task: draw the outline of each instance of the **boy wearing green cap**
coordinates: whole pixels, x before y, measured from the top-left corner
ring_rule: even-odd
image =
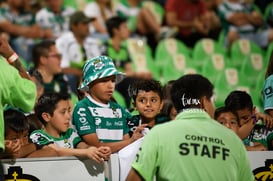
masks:
[[[112,153],[116,152],[143,136],[141,133],[145,125],[137,128],[130,139],[129,133],[129,129],[127,125],[127,119],[131,117],[129,113],[117,103],[111,100],[115,88],[115,84],[122,80],[124,78],[124,74],[117,71],[111,58],[106,56],[99,56],[91,59],[86,62],[83,68],[83,81],[79,89],[84,90],[88,92],[87,96],[77,103],[73,112],[72,122],[79,134],[87,144],[99,147],[100,146],[110,146]]]

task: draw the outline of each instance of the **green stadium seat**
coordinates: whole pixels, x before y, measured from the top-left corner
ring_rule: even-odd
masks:
[[[231,91],[236,90],[248,90],[250,89],[248,85],[246,85],[244,81],[244,77],[241,76],[236,68],[233,68],[227,67],[218,75],[214,85],[215,89],[215,103],[216,107],[222,106],[224,105],[224,101],[227,96]]]
[[[198,72],[197,68],[196,68],[194,63],[189,56],[181,54],[176,54],[171,56],[170,56],[164,61],[166,62],[162,68],[162,75],[163,81],[162,79],[160,80],[164,83],[166,83],[170,80],[174,80],[185,74],[193,74]]]
[[[257,74],[258,76],[261,71],[262,73],[265,68],[266,70],[266,66],[265,63],[261,54],[251,53],[250,55],[246,56],[244,60],[243,59],[242,64],[240,69],[240,73],[243,74],[246,79],[245,81],[247,82],[250,87],[254,89],[256,85],[257,79]]]
[[[210,57],[206,58],[204,62],[201,70],[201,74],[208,78],[213,84],[216,82],[217,75],[221,74],[221,73],[226,67],[227,58],[221,54],[212,54]]]
[[[240,39],[236,41],[232,44],[230,51],[230,57],[231,61],[234,66],[235,67],[239,70],[243,62],[242,60],[244,60],[246,56],[248,56],[252,53],[259,54],[262,56],[264,56],[264,52],[261,47],[258,46],[258,45],[251,41],[246,39]]]
[[[211,55],[216,53],[221,54],[224,56],[226,56],[226,50],[224,46],[219,44],[220,43],[212,39],[206,38],[199,40],[194,46],[192,52],[192,56],[193,60],[198,62],[200,67],[202,67],[203,64],[205,59],[211,56]]]

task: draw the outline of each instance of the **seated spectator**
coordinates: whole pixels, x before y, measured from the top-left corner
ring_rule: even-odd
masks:
[[[39,145],[29,142],[29,126],[27,118],[24,114],[18,110],[13,109],[9,109],[5,111],[4,110],[5,132],[5,151],[2,156],[0,156],[2,158],[15,158],[34,157],[38,157],[57,156],[57,153],[52,149],[47,147],[43,147]]]
[[[262,113],[256,112],[255,108],[252,101],[251,96],[247,93],[243,91],[239,91],[235,90],[237,91],[232,91],[227,97],[225,100],[225,106],[229,109],[236,112],[239,118],[240,122],[240,127],[238,133],[239,137],[244,141],[245,145],[250,145],[250,146],[255,142],[259,142],[263,144],[268,150],[271,150],[273,146],[272,136],[273,118],[268,115]]]
[[[67,95],[56,93],[49,93],[43,95],[39,98],[38,102],[35,107],[35,113],[44,126],[44,128],[39,130],[34,131],[30,136],[32,142],[41,146],[47,146],[53,149],[57,152],[59,156],[72,156],[87,157],[94,160],[99,163],[110,158],[111,151],[109,147],[101,147],[97,148],[93,146],[90,146],[83,142],[74,129],[72,128],[70,123],[71,119],[71,108],[69,102],[70,97]]]
[[[52,38],[53,36],[51,29],[45,30],[38,25],[34,23],[34,18],[32,13],[25,11],[25,2],[22,0],[18,1],[8,0],[5,6],[0,7],[0,31],[2,31],[6,34],[11,46],[18,54],[21,57],[27,66],[31,60],[31,48],[35,42],[35,38],[36,39]]]
[[[128,89],[130,84],[133,83],[136,78],[151,78],[151,75],[152,76],[150,72],[139,72],[139,73],[134,71],[132,65],[132,61],[126,45],[126,40],[128,40],[130,33],[126,23],[126,19],[125,19],[121,17],[115,16],[111,18],[110,18],[106,21],[106,25],[109,36],[110,34],[110,39],[104,43],[104,47],[102,53],[104,55],[110,56],[112,58],[115,65],[119,71],[123,72],[127,75],[126,76],[121,82],[116,85],[116,90],[121,93],[121,95],[125,98],[126,104],[128,108],[131,107],[131,98],[128,93]]]
[[[36,13],[35,22],[41,27],[46,30],[52,30],[53,32],[54,38],[56,38],[60,36],[64,33],[68,31],[69,31],[69,19],[71,15],[75,12],[75,9],[64,5],[63,0],[45,0],[45,6]]]
[[[60,66],[61,62],[61,57],[62,57],[57,50],[56,46],[54,41],[48,40],[44,41],[42,41],[34,45],[34,46],[32,50],[32,55],[34,66],[34,71],[36,70],[37,71],[41,74],[45,93],[51,92],[55,92],[65,94],[69,94],[71,93],[70,88]]]
[[[138,0],[122,0],[116,5],[115,10],[117,14],[117,15],[122,17],[128,19],[128,26],[132,34],[143,36],[148,39],[147,40],[148,45],[154,50],[159,40],[163,38],[173,37],[176,33],[176,29],[173,29],[158,23],[156,19],[149,9],[147,8],[142,7],[142,2]]]
[[[86,91],[87,95],[77,103],[74,109],[72,122],[78,133],[87,144],[98,147],[101,146],[110,146],[112,153],[116,152],[135,141],[143,136],[141,132],[145,128],[140,126],[135,131],[131,138],[128,133],[129,129],[127,123],[127,119],[131,117],[130,113],[117,103],[111,100],[115,87],[115,83],[117,83],[123,79],[124,75],[123,73],[117,71],[111,58],[107,56],[98,56],[88,60],[85,64],[83,70],[83,81],[79,88],[80,89]]]
[[[68,32],[56,39],[56,45],[58,52],[62,55],[61,60],[61,65],[63,73],[68,77],[68,81],[72,91],[76,93],[78,83],[81,79],[82,75],[82,71],[81,70],[86,60],[96,56],[101,55],[101,50],[100,46],[101,42],[97,39],[89,37],[89,26],[90,22],[94,20],[94,18],[90,18],[86,17],[82,11],[77,11],[71,15],[69,23],[70,29],[71,31]]]
[[[168,0],[165,5],[166,19],[166,23],[168,26],[175,27],[179,27],[179,32],[176,37],[190,47],[193,47],[198,40],[205,37],[209,37],[213,38],[215,35],[214,29],[219,29],[219,22],[218,18],[213,11],[209,11],[204,1],[200,0]]]
[[[165,116],[160,116],[160,114],[163,104],[163,97],[162,88],[159,82],[153,79],[137,79],[130,87],[129,92],[131,97],[132,97],[134,109],[138,111],[139,114],[134,116],[133,117],[129,119],[128,124],[130,129],[129,133],[131,137],[135,129],[139,126],[143,124],[146,124],[146,128],[150,129],[156,125],[157,124],[163,123],[169,121],[169,117]]]
[[[240,122],[237,113],[231,110],[226,107],[220,107],[215,110],[215,114],[214,118],[220,123],[233,131],[237,134],[238,134],[240,126]],[[254,142],[254,139],[253,142],[251,145],[245,145],[247,150],[250,151],[264,151],[268,149],[261,143],[259,142]]]
[[[96,0],[92,2],[89,2],[84,9],[84,12],[87,17],[95,17],[96,19],[92,22],[91,31],[91,36],[97,38],[102,39],[100,40],[106,41],[109,37],[106,27],[106,20],[114,16],[115,14],[114,10],[113,9],[113,1],[109,0]]]
[[[240,38],[251,40],[263,48],[266,48],[271,41],[272,43],[273,37],[273,30],[268,28],[264,27],[264,23],[262,15],[257,11],[256,11],[251,2],[236,0],[227,0],[219,5],[218,9],[225,35],[225,43],[227,47],[231,47],[232,43]]]

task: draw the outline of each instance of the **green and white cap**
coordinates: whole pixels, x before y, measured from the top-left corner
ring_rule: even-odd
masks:
[[[107,56],[97,56],[86,61],[86,62],[83,68],[83,81],[79,88],[81,90],[88,90],[88,85],[95,80],[107,77],[114,75],[116,75],[116,83],[119,83],[125,76],[125,74],[121,72],[117,71],[117,70],[111,58]]]

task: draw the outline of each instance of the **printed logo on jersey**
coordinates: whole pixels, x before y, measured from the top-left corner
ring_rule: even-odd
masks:
[[[36,177],[32,175],[27,174],[23,174],[22,168],[19,166],[12,166],[8,168],[8,173],[9,174],[5,175],[5,180],[8,181],[38,181],[40,180]]]
[[[268,87],[266,88],[265,88],[264,92],[267,98],[268,98],[272,97],[273,93],[273,91],[272,87]]]
[[[98,127],[101,123],[102,122],[100,118],[95,118],[95,123]]]
[[[196,135],[185,135],[185,142],[180,143],[179,148],[179,154],[183,156],[191,155],[196,156],[206,157],[216,159],[220,159],[225,160],[229,157],[230,149],[225,147],[224,141],[218,138],[204,136]]]
[[[255,180],[260,181],[272,181],[273,179],[273,159],[267,159],[265,162],[265,166],[263,167],[259,167],[253,170],[254,176],[255,176]]]
[[[87,124],[86,113],[85,114],[86,109],[84,108],[79,108],[79,111],[78,109],[77,113],[79,116],[79,120],[81,124],[86,125]]]

